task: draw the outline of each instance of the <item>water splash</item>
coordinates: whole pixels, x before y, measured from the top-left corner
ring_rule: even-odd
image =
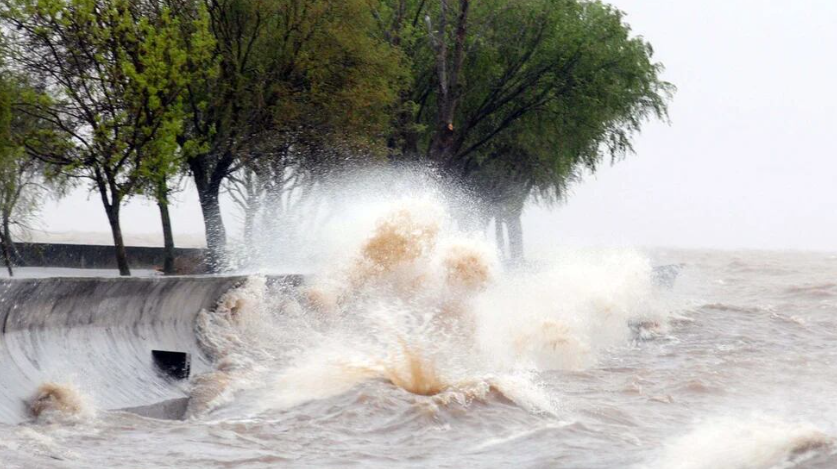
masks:
[[[94,409],[82,392],[72,383],[60,383],[48,382],[41,385],[32,399],[29,406],[32,414],[38,423],[72,423],[91,418],[95,415]]]
[[[261,277],[251,277],[244,285],[225,294],[219,301],[214,311],[201,311],[196,320],[196,332],[200,345],[208,356],[213,359],[215,365],[213,371],[196,376],[191,380],[192,388],[186,414],[188,418],[202,415],[232,400],[234,393],[246,387],[256,374],[265,369],[258,362],[269,359],[270,355],[260,347],[260,343],[266,343],[267,339],[263,334],[264,326],[269,325],[269,317],[261,314],[264,310],[265,279]]]
[[[259,404],[260,408],[282,408],[339,394],[365,381],[378,381],[442,404],[487,399],[494,391],[532,411],[555,412],[556,402],[540,386],[538,374],[551,369],[576,369],[591,365],[601,350],[628,342],[631,322],[662,324],[665,316],[654,300],[650,263],[637,253],[620,251],[565,254],[534,268],[503,271],[493,246],[481,234],[458,230],[443,200],[431,197],[400,199],[379,207],[376,218],[357,228],[367,231],[300,289],[275,291],[258,278],[223,298],[216,312],[201,314],[198,331],[205,348],[218,364],[214,373],[195,379],[198,414],[226,402],[245,380],[252,383],[256,368],[267,372]]]
[[[707,420],[698,424],[686,434],[670,441],[658,459],[651,467],[670,469],[708,469],[712,468],[737,469],[765,469],[777,467],[795,467],[815,452],[832,447],[835,440],[817,428],[809,424],[788,422],[777,418],[763,417],[737,418],[727,416]]]

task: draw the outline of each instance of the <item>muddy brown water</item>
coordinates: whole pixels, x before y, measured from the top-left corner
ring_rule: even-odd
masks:
[[[157,420],[95,408],[96,395],[109,391],[77,385],[74,391],[89,402],[87,412],[0,426],[0,468],[170,468],[365,467],[768,468],[837,468],[837,399],[837,255],[817,253],[745,252],[652,250],[648,253],[576,255],[555,273],[516,281],[508,273],[511,286],[484,293],[466,303],[476,318],[467,341],[452,326],[439,326],[415,312],[433,302],[431,297],[404,302],[368,294],[345,308],[344,316],[313,315],[293,300],[256,282],[237,294],[236,315],[251,314],[231,322],[209,317],[204,332],[224,363],[215,370],[224,384],[208,396],[206,406],[186,421]],[[654,299],[633,297],[635,263],[641,271],[643,258],[649,265],[683,264],[673,290],[647,289]],[[411,393],[403,383],[416,379],[416,368],[433,380],[433,392]]]

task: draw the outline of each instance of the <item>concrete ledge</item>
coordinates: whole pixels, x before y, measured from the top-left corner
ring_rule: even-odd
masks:
[[[192,373],[197,374],[209,370],[210,364],[197,343],[194,328],[196,316],[203,309],[212,309],[223,294],[246,281],[246,276],[206,276],[198,277],[107,278],[63,278],[0,280],[0,416],[0,422],[15,423],[28,419],[25,404],[44,382],[73,383],[100,409],[121,409],[147,406],[187,396],[188,383],[165,378],[154,366],[151,350],[172,350],[191,354]],[[270,277],[269,283],[285,282],[297,285],[303,280],[300,276]]]
[[[113,246],[107,245],[64,244],[46,243],[15,243],[21,258],[17,260],[24,266],[33,267],[50,267],[100,269],[117,269]],[[159,247],[145,247],[127,246],[126,250],[131,268],[144,269],[152,269],[162,266],[164,261],[164,249]],[[206,249],[188,248],[175,248],[175,257],[182,259],[188,259],[196,265],[203,261]]]
[[[188,407],[189,399],[185,398],[178,398],[144,406],[120,409],[122,411],[139,415],[145,417],[166,420],[183,420]]]

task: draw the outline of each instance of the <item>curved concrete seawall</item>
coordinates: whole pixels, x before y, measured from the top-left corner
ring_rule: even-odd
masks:
[[[202,309],[212,309],[223,294],[243,282],[246,277],[161,277],[157,278],[62,278],[11,280],[0,280],[0,423],[16,423],[30,418],[28,403],[40,385],[46,382],[73,383],[97,409],[117,409],[147,405],[187,396],[187,383],[168,378],[158,371],[153,362],[151,350],[167,350],[191,353],[192,375],[208,370],[209,362],[200,349],[194,331],[195,318]]]

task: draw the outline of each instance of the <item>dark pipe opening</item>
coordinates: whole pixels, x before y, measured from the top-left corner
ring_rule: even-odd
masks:
[[[168,376],[178,380],[187,379],[190,373],[190,354],[183,352],[152,350],[152,354],[155,364],[159,370]]]

